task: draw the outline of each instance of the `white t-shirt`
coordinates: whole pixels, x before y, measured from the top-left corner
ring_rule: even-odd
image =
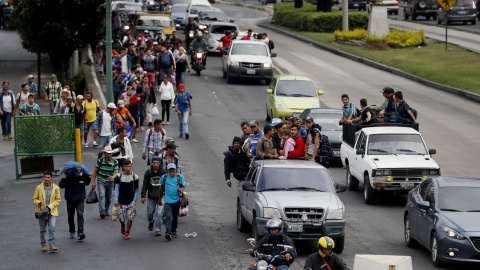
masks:
[[[158,91],[160,92],[160,96],[161,100],[172,100],[172,104],[175,97],[173,86],[169,81],[166,86],[164,82],[162,82]]]
[[[11,113],[13,112],[12,101],[11,99],[12,99],[10,95],[6,95],[8,96],[3,96],[3,111]],[[14,104],[15,104],[15,100],[13,103]]]
[[[125,74],[129,74],[130,72],[130,70],[128,70],[127,56],[125,56],[121,58],[121,64],[122,70]]]
[[[101,129],[100,136],[108,136],[112,135],[111,124],[112,116],[111,118],[110,114],[105,111],[103,113],[103,120]]]
[[[23,91],[22,91],[18,94],[17,95],[16,100],[19,100],[19,108],[21,108],[24,103],[28,103],[28,97],[30,94],[28,91],[25,95]]]

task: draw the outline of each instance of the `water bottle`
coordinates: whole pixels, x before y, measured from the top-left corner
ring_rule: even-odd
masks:
[[[197,234],[196,232],[191,232],[193,233],[186,233],[185,236],[187,238],[194,238],[198,235]]]
[[[118,211],[117,207],[113,207],[112,214],[112,221],[116,221],[118,217]]]

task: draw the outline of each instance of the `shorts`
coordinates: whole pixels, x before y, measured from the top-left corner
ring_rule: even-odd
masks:
[[[87,127],[84,131],[84,133],[88,133],[90,129],[91,126],[93,130],[96,125],[97,121],[97,120],[92,121],[94,122],[87,122]]]
[[[133,220],[135,217],[136,215],[135,202],[134,200],[131,204],[127,205],[123,205],[119,204],[118,209],[118,217],[120,222],[124,222],[127,220]]]

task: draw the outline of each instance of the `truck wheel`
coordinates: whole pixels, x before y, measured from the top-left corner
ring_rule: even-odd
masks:
[[[346,179],[346,183],[348,190],[353,191],[354,191],[358,190],[359,182],[356,178],[352,176],[349,167],[349,165],[347,165]]]
[[[227,82],[228,84],[232,84],[233,83],[233,79],[230,75],[228,71],[227,72]]]
[[[226,79],[227,78],[227,74],[222,67],[222,75],[223,79]]]
[[[271,121],[271,118],[269,114],[268,115],[268,110],[267,113],[266,121],[269,122]],[[272,116],[273,118],[273,113]]]
[[[334,251],[336,253],[342,253],[344,248],[345,238],[343,237],[341,238],[337,238],[333,239],[335,244]]]
[[[270,85],[270,84],[272,80],[273,79],[265,79],[265,83],[266,85]]]
[[[404,233],[406,246],[412,248],[417,246],[418,244],[419,243],[415,240],[411,238],[411,227],[409,218],[408,213],[405,217],[404,222]]]
[[[237,201],[237,227],[240,232],[247,232],[248,230],[248,223],[244,218],[242,213],[241,212],[241,207],[239,201]]]
[[[255,239],[256,243],[258,243],[259,242],[261,238],[259,234],[256,222],[256,216],[254,213],[253,217],[252,226],[252,232],[253,236]]]
[[[371,187],[369,177],[367,174],[364,179],[364,188],[363,186],[364,192],[364,200],[366,204],[373,204],[375,199],[375,190]]]

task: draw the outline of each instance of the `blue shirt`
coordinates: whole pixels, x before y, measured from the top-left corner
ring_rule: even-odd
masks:
[[[51,194],[53,189],[52,186],[52,185],[51,183],[49,188],[48,188],[44,186],[45,192],[45,203],[47,207],[50,203]]]
[[[398,122],[404,124],[406,124],[413,123],[413,122],[408,112],[410,109],[409,105],[403,100],[399,103],[397,114],[398,112]]]
[[[31,82],[31,83],[27,81],[28,82],[24,82],[25,85],[26,83],[29,87],[29,93],[37,92],[37,84],[33,82]]]
[[[177,104],[177,107],[180,112],[187,112],[189,109],[190,100],[191,100],[190,96],[188,93],[184,92],[184,94],[178,94],[174,101],[175,104]]]
[[[183,175],[179,174],[180,181],[180,185],[178,185],[178,181],[177,176],[173,177],[167,174],[167,178],[165,182],[165,176],[162,176],[161,180],[160,181],[160,185],[164,186],[165,188],[165,203],[172,204],[176,203],[180,201],[180,197],[178,189],[185,186],[185,183]]]
[[[347,120],[350,115],[353,115],[352,118],[355,117],[356,113],[356,107],[353,103],[349,102],[347,105],[342,107],[343,115],[343,117],[347,118]]]
[[[256,135],[252,133],[250,136],[250,146],[251,144],[250,153],[254,156],[256,156],[256,148],[258,140],[262,138],[263,133],[262,131],[258,131],[260,132],[255,136]]]

